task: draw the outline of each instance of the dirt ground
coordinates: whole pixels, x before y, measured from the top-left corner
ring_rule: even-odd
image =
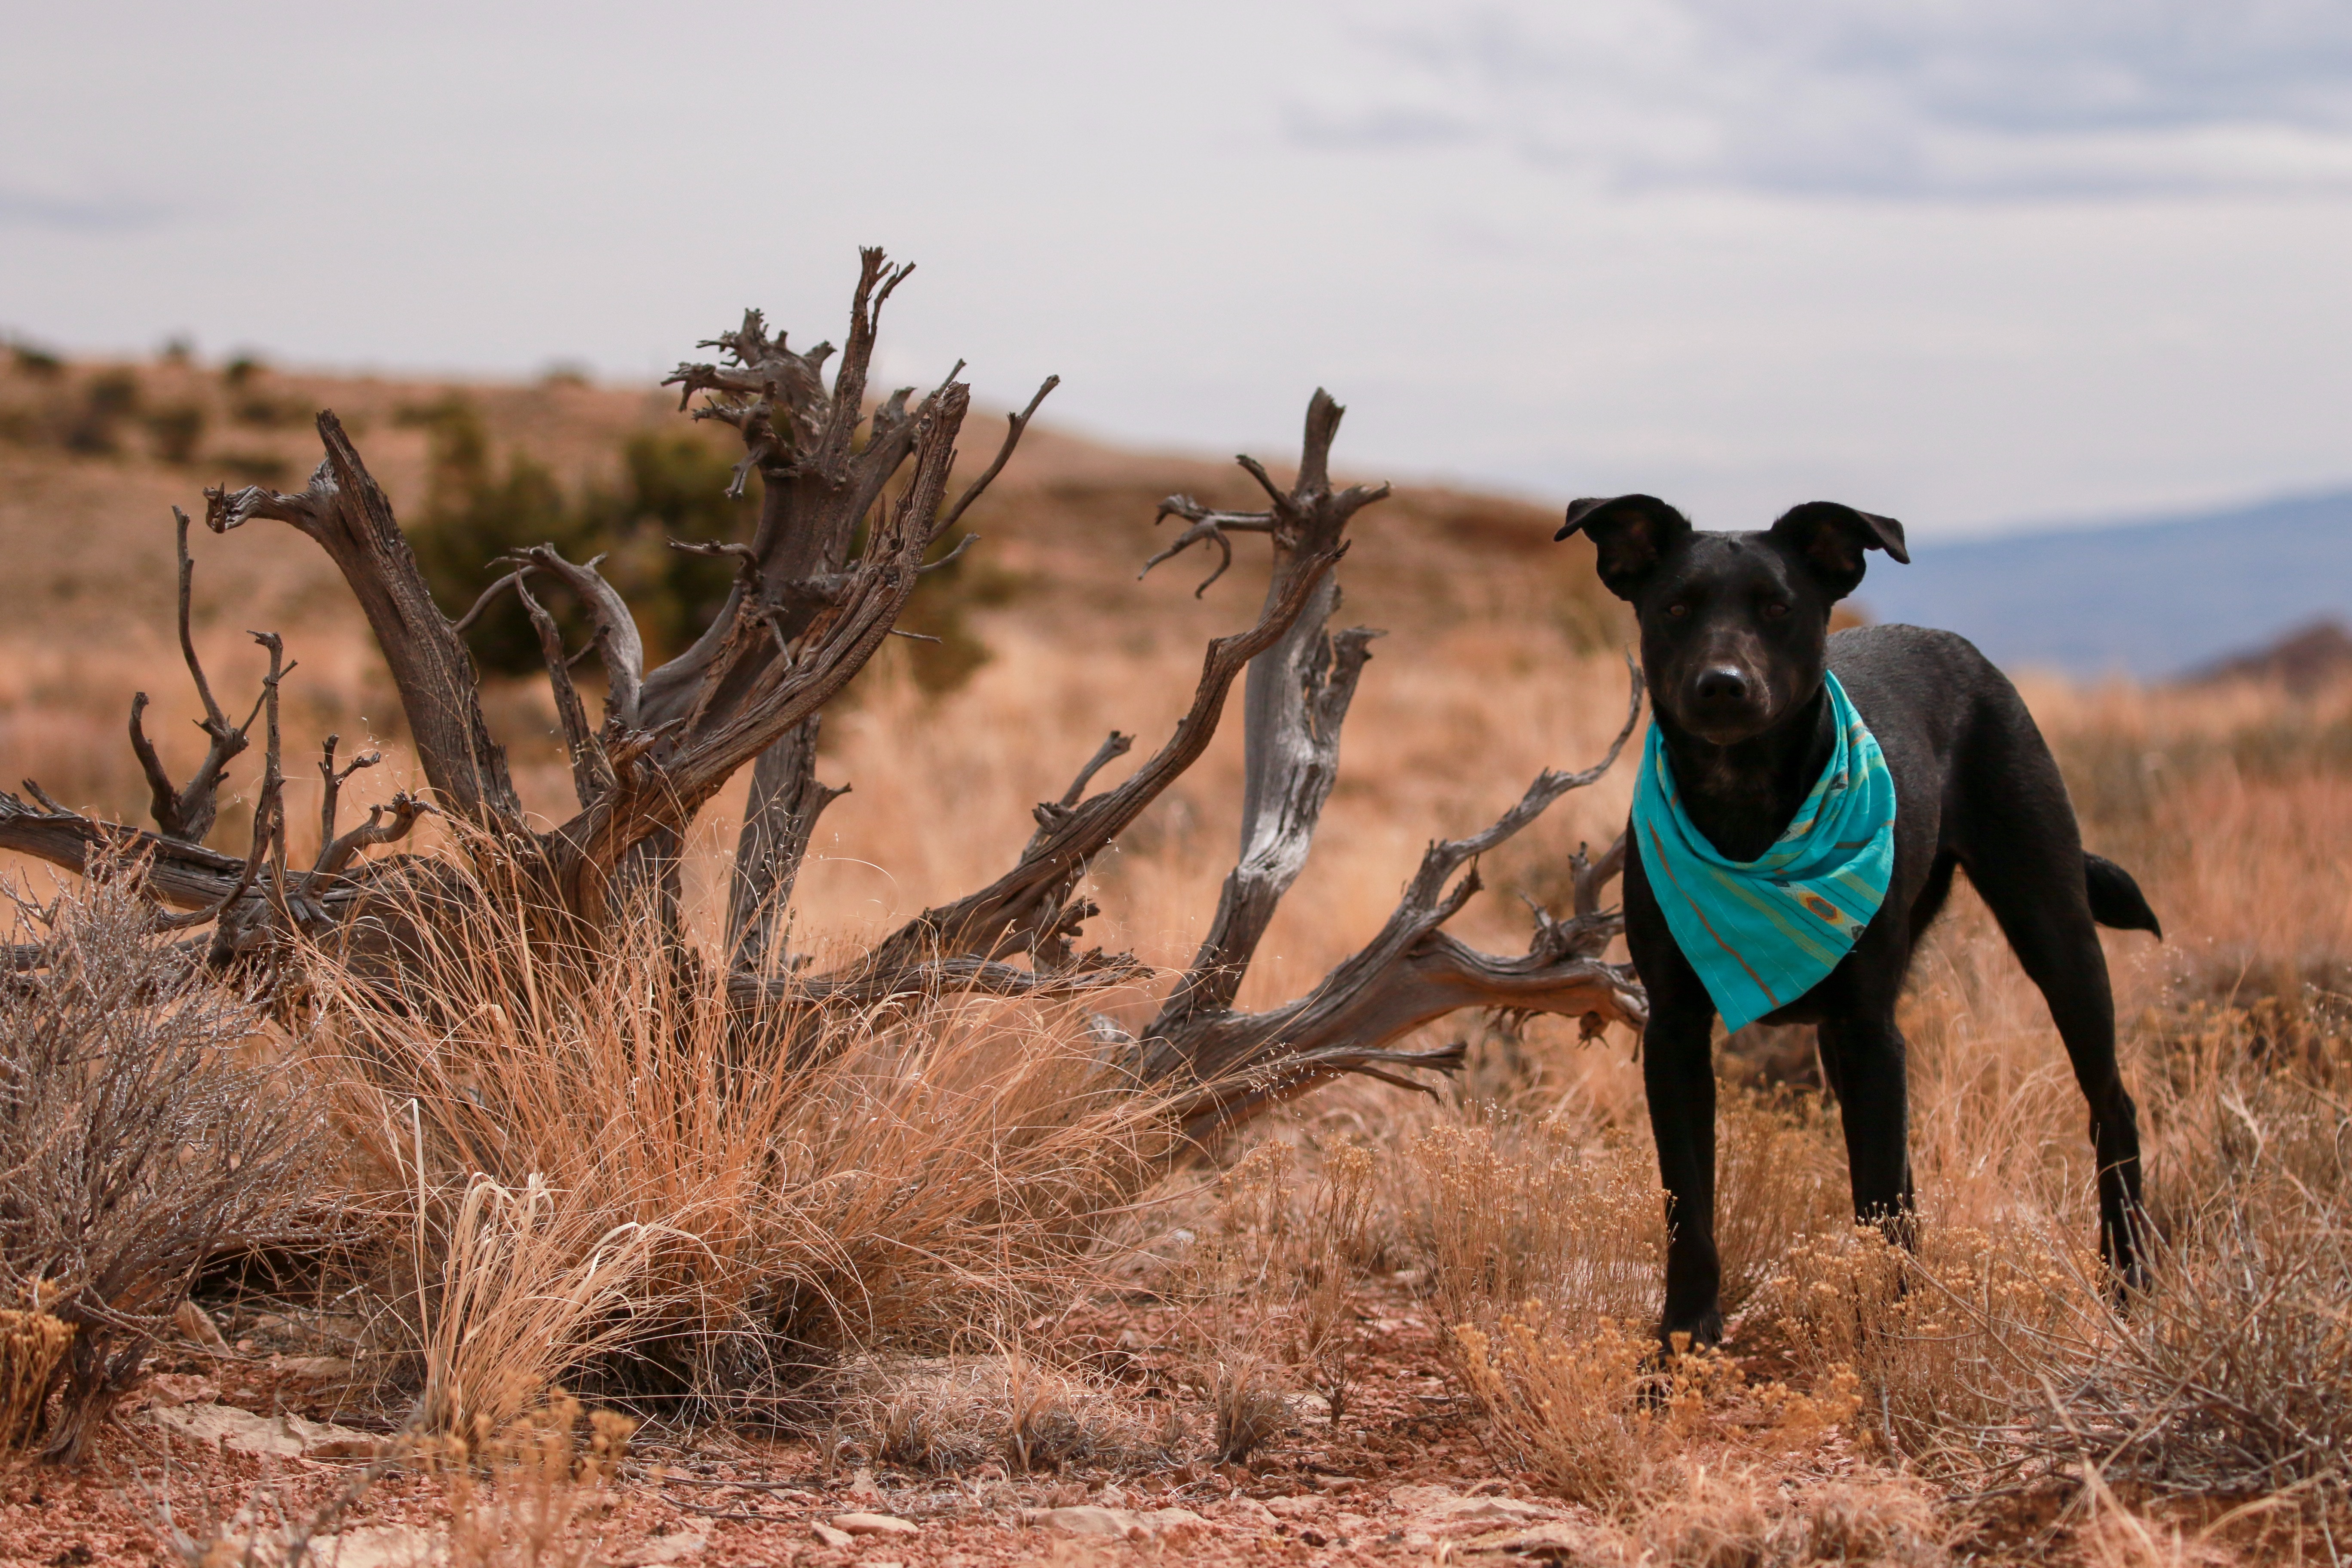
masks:
[[[1029,1563],[1280,1563],[1617,1562],[1601,1519],[1535,1490],[1488,1447],[1485,1423],[1446,1373],[1437,1332],[1410,1277],[1370,1284],[1359,1294],[1351,1384],[1339,1421],[1318,1396],[1293,1397],[1288,1426],[1245,1464],[1192,1463],[1013,1474],[995,1462],[949,1474],[912,1473],[870,1463],[850,1445],[827,1464],[824,1441],[711,1426],[685,1435],[644,1429],[614,1483],[563,1500],[572,1521],[539,1557],[513,1539],[480,1557],[447,1552],[451,1499],[442,1479],[324,1444],[322,1456],[252,1454],[193,1439],[167,1422],[215,1406],[334,1423],[340,1434],[389,1427],[390,1420],[321,1386],[319,1360],[265,1348],[284,1321],[265,1313],[226,1319],[239,1343],[211,1353],[184,1344],[158,1358],[163,1371],[125,1403],[98,1452],[76,1468],[18,1468],[0,1478],[0,1564],[14,1568],[182,1562],[171,1533],[215,1549],[206,1564],[232,1563],[256,1527],[318,1519],[324,1542],[310,1560],[352,1568],[472,1562],[835,1568]],[[1140,1302],[1108,1302],[1070,1341],[1118,1385],[1144,1403],[1171,1398],[1171,1362],[1141,1346],[1169,1342],[1163,1310]],[[2023,1500],[1948,1532],[1961,1560],[2033,1561],[2070,1552],[2070,1512],[2053,1497]],[[1807,1484],[1884,1480],[1887,1473],[1832,1432],[1803,1466]],[[1194,1405],[1186,1423],[1192,1450],[1205,1447],[1205,1414]],[[1758,1372],[1778,1372],[1769,1354],[1755,1358]]]

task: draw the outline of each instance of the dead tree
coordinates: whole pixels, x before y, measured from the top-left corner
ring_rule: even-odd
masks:
[[[1167,742],[1118,785],[1089,795],[1094,776],[1132,743],[1115,732],[1059,799],[1036,807],[1037,828],[1013,868],[987,888],[924,912],[840,971],[807,975],[782,950],[781,921],[818,816],[842,791],[815,778],[820,714],[893,632],[934,548],[1002,470],[1054,379],[1013,416],[995,458],[950,501],[956,440],[969,405],[960,366],[925,395],[903,388],[868,406],[866,381],[883,304],[911,270],[866,250],[832,384],[829,342],[796,352],[754,311],[668,378],[695,418],[725,422],[743,443],[730,493],[760,481],[760,512],[750,541],[684,547],[730,559],[735,578],[724,605],[691,647],[650,670],[630,608],[596,568],[542,544],[520,552],[475,605],[454,617],[435,603],[387,500],[331,411],[317,418],[326,457],[301,492],[207,490],[206,526],[222,534],[258,520],[288,523],[327,551],[370,622],[407,718],[430,800],[401,795],[339,833],[339,795],[373,752],[337,764],[335,737],[325,741],[320,850],[307,867],[289,858],[278,691],[291,667],[273,635],[262,695],[241,725],[217,702],[189,636],[193,572],[179,516],[180,641],[204,709],[207,755],[185,785],[173,784],[132,703],[130,737],[152,788],[153,833],[60,807],[27,780],[29,801],[0,793],[0,845],[78,871],[97,864],[140,866],[162,931],[214,927],[189,949],[215,965],[274,964],[294,940],[346,934],[387,887],[433,877],[425,858],[366,853],[404,838],[427,811],[452,818],[457,848],[572,941],[597,943],[627,920],[652,917],[676,934],[681,850],[692,820],[737,770],[753,768],[729,896],[728,987],[746,1016],[772,1020],[961,990],[1034,997],[1095,990],[1138,975],[1134,959],[1078,945],[1095,907],[1079,892],[1088,866],[1205,751],[1234,681],[1246,673],[1244,809],[1241,853],[1199,955],[1139,1035],[1100,1021],[1103,1040],[1143,1081],[1195,1085],[1190,1126],[1205,1134],[1336,1074],[1452,1067],[1460,1053],[1395,1048],[1418,1026],[1465,1006],[1637,1022],[1643,1004],[1630,971],[1598,958],[1619,922],[1598,900],[1620,851],[1579,870],[1573,910],[1559,921],[1539,910],[1530,951],[1509,959],[1475,952],[1440,929],[1479,888],[1475,859],[1614,762],[1625,736],[1594,769],[1539,776],[1518,805],[1482,834],[1433,844],[1382,932],[1304,998],[1259,1014],[1233,1006],[1255,947],[1304,861],[1337,768],[1340,731],[1374,633],[1330,629],[1348,520],[1388,488],[1331,489],[1327,465],[1342,410],[1320,391],[1311,404],[1298,480],[1286,492],[1253,459],[1241,460],[1271,498],[1266,512],[1216,512],[1179,496],[1160,508],[1189,525],[1156,563],[1199,542],[1230,559],[1234,531],[1269,536],[1274,576],[1255,625],[1211,643],[1191,705]],[[531,827],[484,715],[466,629],[505,593],[516,595],[539,632],[579,808],[554,828]],[[205,847],[226,773],[266,718],[261,785],[244,856]],[[593,629],[588,647],[570,651],[541,595],[571,595]],[[593,651],[606,676],[601,723],[592,724],[570,669]]]

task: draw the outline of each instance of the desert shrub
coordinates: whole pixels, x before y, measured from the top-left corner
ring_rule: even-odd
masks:
[[[522,1408],[553,1381],[701,1413],[793,1414],[814,1375],[849,1355],[942,1348],[970,1325],[1024,1321],[1044,1297],[1065,1292],[1104,1223],[1150,1177],[1165,1137],[1161,1106],[1103,1068],[1078,1017],[985,998],[907,996],[877,1010],[798,1014],[806,1029],[788,1037],[750,1030],[727,996],[724,975],[666,948],[653,921],[623,952],[572,952],[495,913],[457,920],[447,913],[420,931],[398,999],[324,962],[319,984],[321,1067],[375,1184],[371,1202],[396,1218],[379,1263],[378,1290],[406,1319],[444,1424]]]
[[[69,451],[95,455],[111,455],[120,449],[120,424],[136,413],[142,399],[141,383],[136,373],[125,368],[99,373],[84,385],[79,405],[65,411],[60,441]]]
[[[12,364],[16,373],[37,379],[53,379],[63,374],[64,363],[62,357],[54,352],[20,337],[11,342],[9,348]]]
[[[599,552],[587,524],[547,468],[522,454],[510,454],[502,471],[494,465],[487,428],[471,400],[454,395],[433,404],[403,411],[402,423],[424,426],[429,441],[429,486],[423,515],[404,526],[420,567],[447,613],[462,615],[482,590],[510,568],[497,563],[504,557],[528,546],[551,542],[571,559],[583,561]],[[510,595],[482,616],[467,635],[470,647],[486,669],[514,675],[542,668],[539,638],[520,602]],[[585,640],[585,622],[562,597],[549,595],[571,645]]]
[[[877,1461],[911,1469],[950,1472],[995,1462],[1011,1473],[1059,1469],[1066,1466],[1165,1462],[1171,1458],[1171,1430],[1167,1421],[1148,1419],[1132,1397],[1097,1378],[1049,1363],[1017,1348],[984,1353],[959,1353],[936,1357],[861,1356],[828,1378],[824,1402],[833,1409],[833,1431]]]
[[[21,1310],[48,1313],[71,1330],[72,1341],[41,1394],[55,1401],[32,1426],[48,1453],[68,1457],[137,1374],[151,1341],[166,1331],[204,1259],[236,1245],[279,1211],[303,1183],[313,1123],[286,1100],[279,1073],[243,1056],[256,1012],[153,938],[150,906],[120,868],[62,893],[47,908],[20,907],[29,941],[0,1000],[0,1290]]]
[[[1836,1114],[1817,1096],[1793,1090],[1725,1093],[1719,1102],[1717,1145],[1717,1236],[1722,1268],[1722,1304],[1727,1312],[1738,1312],[1778,1270],[1784,1252],[1796,1239],[1834,1225],[1852,1209]]]
[[[1428,1260],[1430,1290],[1442,1322],[1490,1328],[1506,1313],[1523,1311],[1529,1301],[1565,1321],[1636,1321],[1654,1310],[1662,1279],[1663,1202],[1649,1152],[1627,1139],[1605,1137],[1572,1116],[1528,1118],[1487,1110],[1464,1122],[1442,1122],[1424,1132],[1409,1150],[1410,1208],[1418,1245]]]
[[[154,454],[163,460],[178,466],[194,462],[208,420],[204,406],[191,402],[178,402],[150,411],[144,420]]]
[[[1607,1318],[1588,1325],[1530,1301],[1520,1313],[1503,1315],[1492,1331],[1465,1321],[1453,1330],[1466,1383],[1516,1460],[1556,1495],[1601,1510],[1640,1513],[1689,1489],[1692,1471],[1685,1459],[1697,1446],[1722,1441],[1736,1426],[1748,1447],[1807,1448],[1853,1415],[1861,1401],[1856,1380],[1843,1368],[1831,1367],[1816,1393],[1798,1393],[1777,1382],[1750,1385],[1738,1362],[1719,1352],[1660,1353],[1654,1339]]]
[[[1759,1310],[1800,1346],[1800,1361],[1818,1369],[1849,1367],[1861,1381],[1864,1425],[1890,1453],[1961,1466],[1982,1453],[1983,1436],[2016,1415],[2018,1396],[2042,1368],[2033,1345],[2098,1333],[2109,1317],[2099,1297],[2097,1262],[2029,1221],[1990,1228],[1922,1225],[1914,1250],[1895,1244],[1875,1226],[1854,1226],[1814,1234],[1788,1248],[1760,1291]]]

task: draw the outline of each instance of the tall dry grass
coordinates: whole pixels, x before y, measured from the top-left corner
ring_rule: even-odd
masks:
[[[404,1304],[423,1354],[425,1413],[438,1430],[511,1417],[559,1380],[691,1413],[775,1414],[818,1372],[872,1347],[946,1348],[961,1330],[1025,1319],[1040,1295],[1065,1291],[1101,1226],[1147,1182],[1168,1135],[1159,1101],[1118,1079],[1076,1016],[974,998],[920,999],[890,1011],[828,1018],[817,1044],[751,1037],[729,1009],[721,974],[662,944],[652,921],[620,952],[571,952],[535,939],[490,904],[478,918],[436,930],[406,984],[430,1005],[392,1009],[365,980],[326,971],[310,1068],[334,1094],[372,1205],[384,1217],[386,1298]]]

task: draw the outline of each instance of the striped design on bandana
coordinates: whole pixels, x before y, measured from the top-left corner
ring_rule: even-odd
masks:
[[[1896,793],[1881,749],[1832,673],[1824,678],[1837,728],[1836,744],[1823,772],[1780,837],[1755,861],[1727,859],[1691,823],[1683,806],[1656,724],[1649,732],[1631,818],[1648,879],[1679,948],[1699,973],[1728,1029],[1734,1030],[1800,998],[1829,973],[1852,948],[1883,902],[1891,875]]]

